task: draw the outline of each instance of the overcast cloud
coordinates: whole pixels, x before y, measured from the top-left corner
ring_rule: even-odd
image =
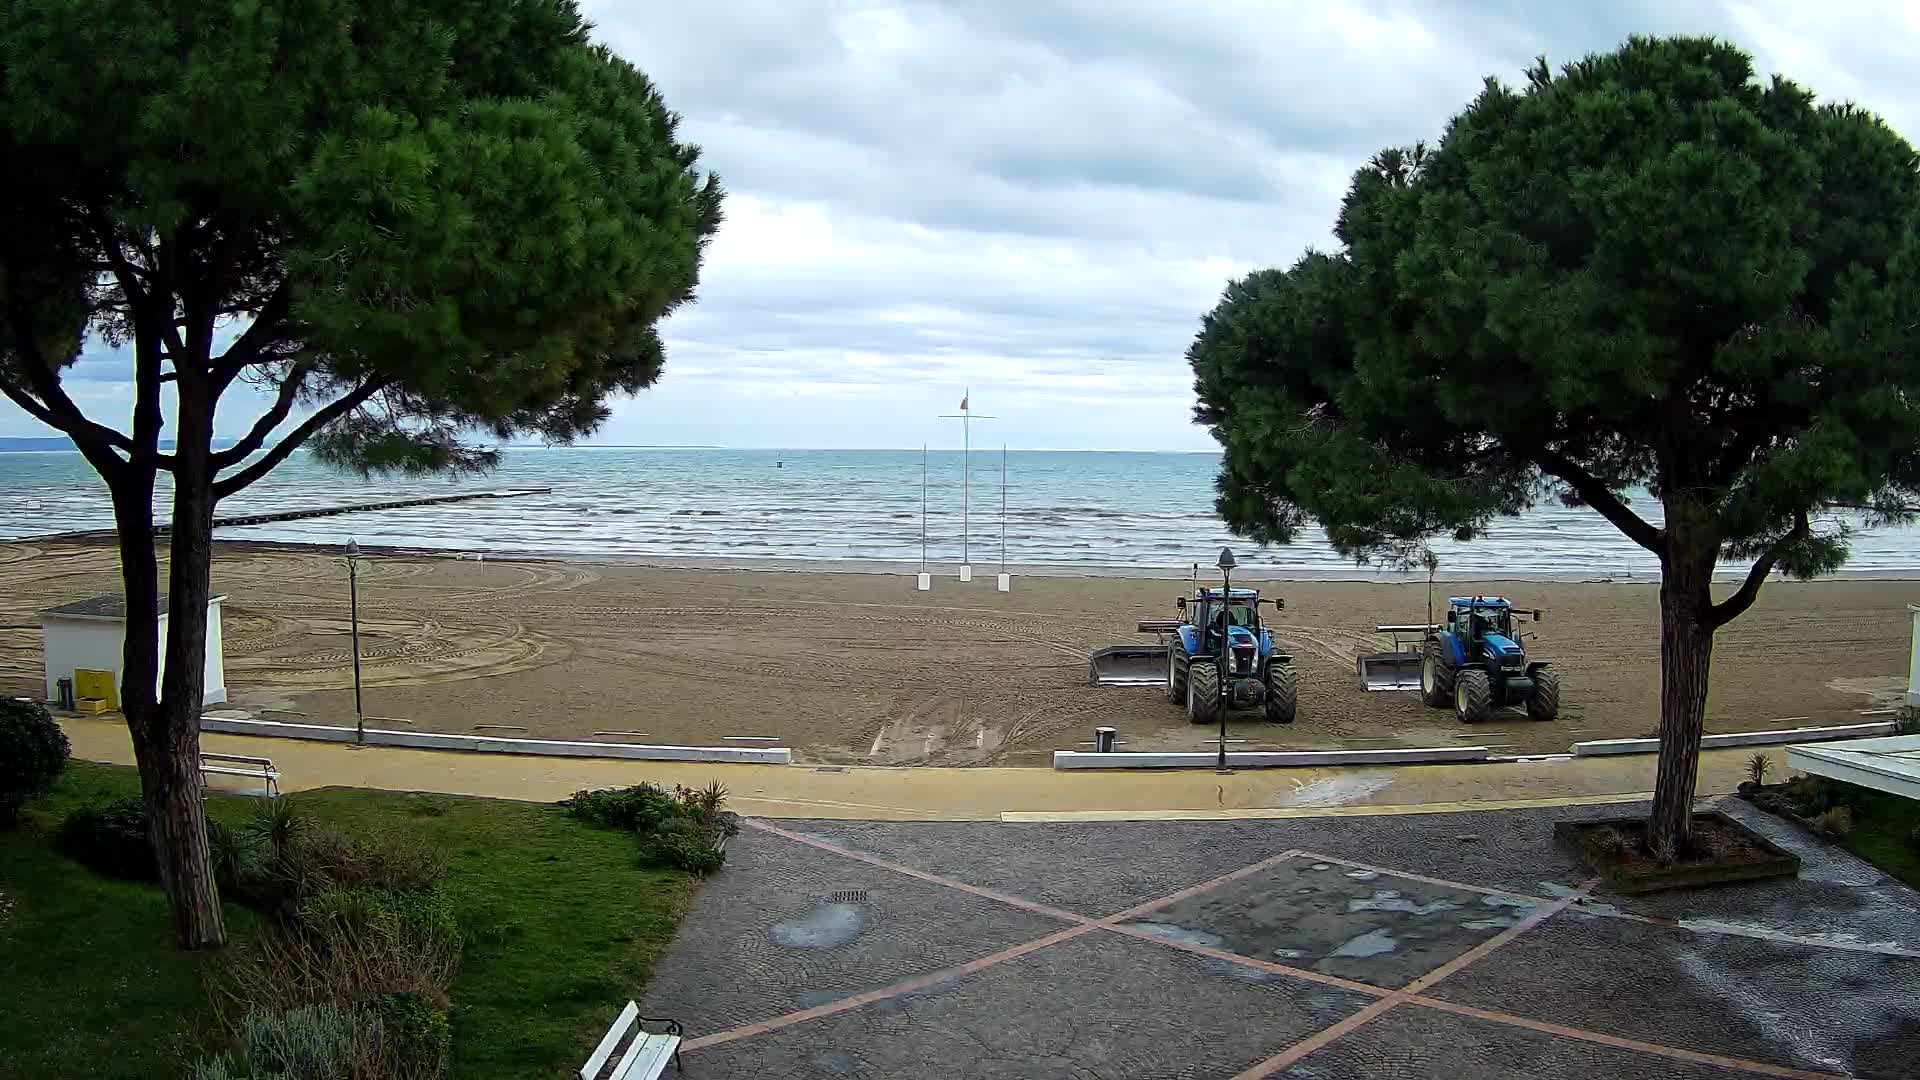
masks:
[[[1193,399],[1182,350],[1229,278],[1332,244],[1330,225],[1350,172],[1379,147],[1433,137],[1489,74],[1514,82],[1537,53],[1556,64],[1618,44],[1629,33],[1707,32],[1729,38],[1828,99],[1855,99],[1914,133],[1920,96],[1907,71],[1920,46],[1920,11],[1912,5],[1751,1],[1540,5],[1522,0],[1316,3],[1032,2],[870,3],[857,0],[716,0],[677,6],[588,1],[598,37],[651,75],[730,192],[726,222],[711,248],[697,303],[670,320],[667,374],[655,389],[621,404],[595,442],[803,447],[956,446],[959,432],[941,420],[970,385],[975,409],[999,416],[979,440],[1033,448],[1211,449],[1213,443],[1188,421]],[[81,365],[82,395],[118,420],[126,399],[126,358],[102,352]],[[43,434],[11,406],[0,408],[0,434]],[[222,411],[222,433],[244,431],[252,400]]]

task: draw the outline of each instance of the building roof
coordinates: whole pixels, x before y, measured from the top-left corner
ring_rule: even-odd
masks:
[[[1920,799],[1920,735],[1900,735],[1790,745],[1786,748],[1789,768],[1909,798]]]
[[[41,611],[42,616],[59,616],[123,620],[126,616],[125,594],[108,594],[70,603]],[[169,600],[168,595],[162,594],[157,597],[158,614],[164,615],[168,612]],[[223,594],[215,594],[210,597],[210,602],[225,599]]]

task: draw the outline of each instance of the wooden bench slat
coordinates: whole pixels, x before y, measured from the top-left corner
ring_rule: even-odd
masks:
[[[596,1080],[600,1071],[638,1017],[638,1004],[630,999],[579,1073],[580,1080]]]
[[[635,1039],[620,1067],[614,1073],[613,1080],[657,1080],[664,1072],[667,1064],[681,1040],[678,1036],[643,1033]]]

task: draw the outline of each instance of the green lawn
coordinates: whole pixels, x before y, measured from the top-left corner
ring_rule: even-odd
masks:
[[[1873,863],[1883,871],[1920,889],[1920,846],[1913,841],[1914,830],[1920,829],[1920,802],[1866,789],[1857,789],[1852,796],[1862,810],[1855,815],[1853,831],[1839,842],[1850,851]]]
[[[351,829],[393,829],[424,839],[446,852],[450,867],[445,887],[468,941],[453,992],[453,1077],[459,1079],[571,1076],[626,998],[637,996],[692,893],[693,879],[678,872],[637,869],[632,836],[583,826],[551,807],[489,800],[334,789],[291,796],[310,819]],[[133,770],[74,761],[54,793],[31,809],[18,832],[0,832],[0,893],[13,904],[0,929],[0,1079],[177,1076],[209,1034],[199,972],[209,958],[172,950],[164,901],[155,887],[103,879],[50,850],[50,832],[59,815],[78,805],[138,792]],[[257,800],[216,796],[209,802],[214,815],[235,825],[246,820]],[[253,913],[228,904],[228,927],[237,940],[255,932]]]

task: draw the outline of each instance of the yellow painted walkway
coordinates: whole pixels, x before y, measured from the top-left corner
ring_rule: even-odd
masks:
[[[728,789],[730,805],[747,816],[844,819],[1053,821],[1269,818],[1441,812],[1633,801],[1650,797],[1654,755],[1504,764],[1242,770],[1223,777],[1208,770],[1058,772],[1034,768],[905,768],[652,762],[451,752],[207,734],[201,744],[208,751],[270,757],[279,771],[282,791],[352,787],[553,802],[581,788],[639,783],[698,786],[717,780]],[[78,758],[124,764],[134,762],[128,734],[119,719],[61,719]],[[1700,795],[1726,793],[1735,789],[1754,750],[1745,748],[1702,754]],[[240,777],[218,776],[210,781],[220,791],[259,790]],[[1775,775],[1784,775],[1783,749],[1774,747]]]

